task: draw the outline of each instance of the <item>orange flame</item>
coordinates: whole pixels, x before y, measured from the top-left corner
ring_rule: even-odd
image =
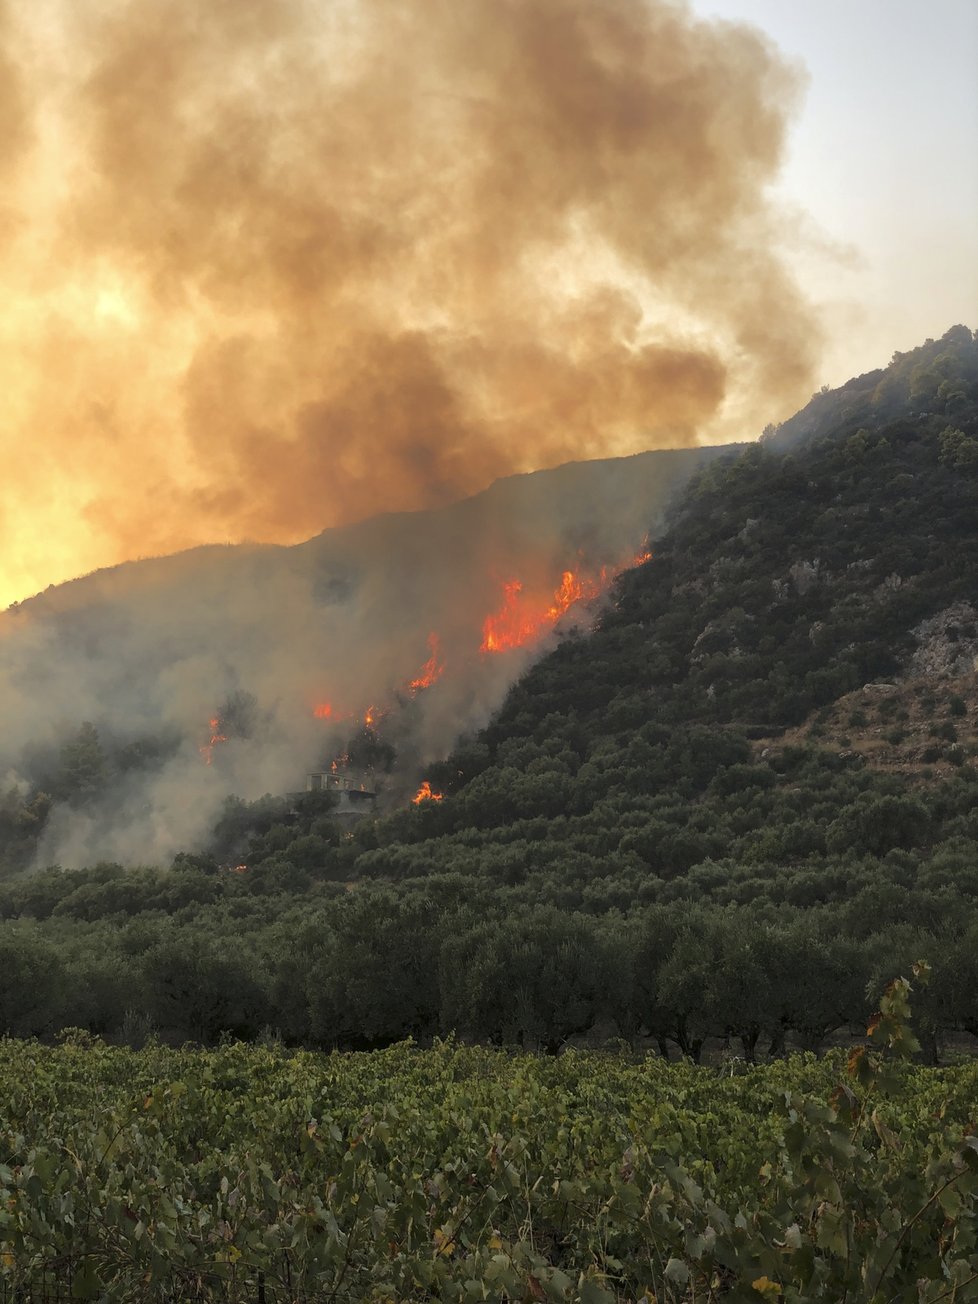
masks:
[[[440,801],[444,799],[444,794],[432,791],[429,781],[424,780],[417,794],[412,800],[412,804],[419,804],[424,801],[428,800],[435,801]]]
[[[213,754],[215,746],[228,741],[227,736],[221,732],[221,722],[219,717],[213,717],[208,721],[211,733],[208,743],[200,745],[198,749],[206,765],[211,765],[213,761]]]
[[[616,573],[604,565],[596,576],[581,575],[571,570],[564,571],[560,582],[549,603],[534,610],[532,602],[526,599],[521,581],[513,579],[503,585],[504,596],[501,607],[485,619],[480,651],[484,653],[505,651],[520,647],[544,634],[577,602],[594,600],[604,591]],[[639,565],[651,559],[652,553],[646,547],[625,563],[625,567]]]
[[[313,706],[312,713],[315,718],[335,722],[353,719],[353,712],[334,706],[331,701],[323,701]]]
[[[548,620],[555,622],[575,603],[583,599],[588,600],[598,596],[605,581],[605,569],[603,568],[598,582],[584,577],[579,577],[572,571],[563,571],[561,584],[555,592],[553,601],[546,614]]]
[[[538,632],[540,621],[531,617],[523,611],[520,596],[522,592],[522,582],[514,579],[504,584],[504,595],[503,604],[497,612],[487,617],[484,623],[481,652],[497,652],[519,647],[534,637]]]
[[[562,578],[548,605],[534,612],[522,595],[523,587],[519,580],[512,580],[504,585],[504,600],[499,610],[486,618],[483,627],[483,639],[480,650],[484,653],[505,651],[522,646],[543,634],[547,628],[553,626],[568,609],[578,601],[596,597],[601,590],[601,584],[568,570],[563,572]]]
[[[444,664],[439,662],[439,649],[440,641],[437,633],[432,632],[428,638],[428,645],[431,651],[431,655],[420,670],[418,677],[410,681],[407,689],[412,695],[423,689],[427,689],[441,677],[445,669]]]

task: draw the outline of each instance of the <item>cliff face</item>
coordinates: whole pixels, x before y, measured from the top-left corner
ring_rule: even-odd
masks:
[[[957,602],[918,624],[912,631],[917,646],[910,659],[908,668],[910,675],[929,676],[944,678],[965,675],[978,669],[978,612],[970,602]]]

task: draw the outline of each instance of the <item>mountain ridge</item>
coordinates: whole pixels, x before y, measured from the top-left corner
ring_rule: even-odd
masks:
[[[819,408],[821,424],[811,439],[781,451],[767,440],[694,475],[661,527],[652,559],[623,573],[594,632],[570,631],[520,676],[484,728],[469,731],[444,762],[426,768],[431,796],[345,833],[331,819],[329,795],[227,800],[207,840],[174,857],[168,869],[105,864],[74,871],[55,868],[0,885],[0,943],[13,959],[9,972],[42,974],[12,1005],[18,1031],[42,1033],[67,1022],[118,1038],[155,1028],[168,1038],[256,1037],[268,1026],[290,1044],[363,1049],[454,1032],[468,1039],[551,1049],[611,1035],[693,1059],[735,1039],[749,1061],[862,1030],[885,982],[922,958],[932,966],[931,984],[915,995],[915,1023],[928,1059],[974,1047],[978,1026],[978,684],[962,693],[958,661],[971,654],[978,565],[978,345],[960,329]],[[902,729],[936,752],[911,774],[874,766],[841,730],[851,726],[857,739]],[[97,756],[91,739],[72,756],[75,780],[91,777]],[[862,690],[898,675],[904,701]],[[31,817],[29,808],[0,810],[6,830]]]

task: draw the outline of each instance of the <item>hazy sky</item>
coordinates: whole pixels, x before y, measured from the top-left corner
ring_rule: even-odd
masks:
[[[694,0],[694,11],[703,16],[750,22],[768,33],[783,53],[805,65],[808,85],[788,138],[788,160],[775,191],[799,210],[799,228],[811,241],[810,252],[795,259],[805,287],[822,308],[826,329],[839,333],[824,362],[823,383],[839,384],[854,373],[887,363],[892,351],[908,349],[960,322],[978,329],[978,3],[974,0]]]

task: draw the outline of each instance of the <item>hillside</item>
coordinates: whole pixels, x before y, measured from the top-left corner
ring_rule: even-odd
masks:
[[[21,972],[33,1006],[5,1016],[24,1032],[69,1022],[134,1038],[152,1027],[208,1040],[227,1028],[252,1037],[267,1024],[291,1042],[366,1047],[453,1030],[475,1039],[556,1048],[572,1037],[620,1036],[695,1057],[732,1040],[748,1058],[796,1045],[815,1048],[863,1019],[884,979],[923,955],[934,974],[915,1011],[931,1059],[978,1034],[978,836],[974,656],[978,651],[978,345],[959,327],[833,395],[817,395],[801,422],[696,475],[654,541],[652,559],[622,575],[612,605],[591,634],[572,630],[517,682],[492,720],[426,773],[434,796],[341,835],[324,804],[229,801],[207,851],[177,858],[171,870],[50,872],[3,889],[8,972]]]
[[[214,547],[120,566],[53,588],[0,614],[0,873],[56,862],[75,869],[98,860],[159,861],[205,840],[228,792],[248,799],[303,788],[306,774],[347,751],[358,721],[396,706],[386,728],[400,755],[396,772],[379,769],[392,801],[415,791],[419,764],[448,750],[460,729],[483,724],[526,663],[548,646],[549,621],[504,655],[480,655],[484,620],[502,604],[506,583],[519,580],[523,599],[545,613],[566,573],[574,572],[580,589],[598,596],[609,578],[641,548],[647,530],[661,530],[666,506],[696,467],[725,454],[720,449],[680,449],[567,466],[501,480],[481,494],[437,510],[383,515],[323,533],[297,547]],[[434,655],[438,692],[412,693],[409,687]]]

